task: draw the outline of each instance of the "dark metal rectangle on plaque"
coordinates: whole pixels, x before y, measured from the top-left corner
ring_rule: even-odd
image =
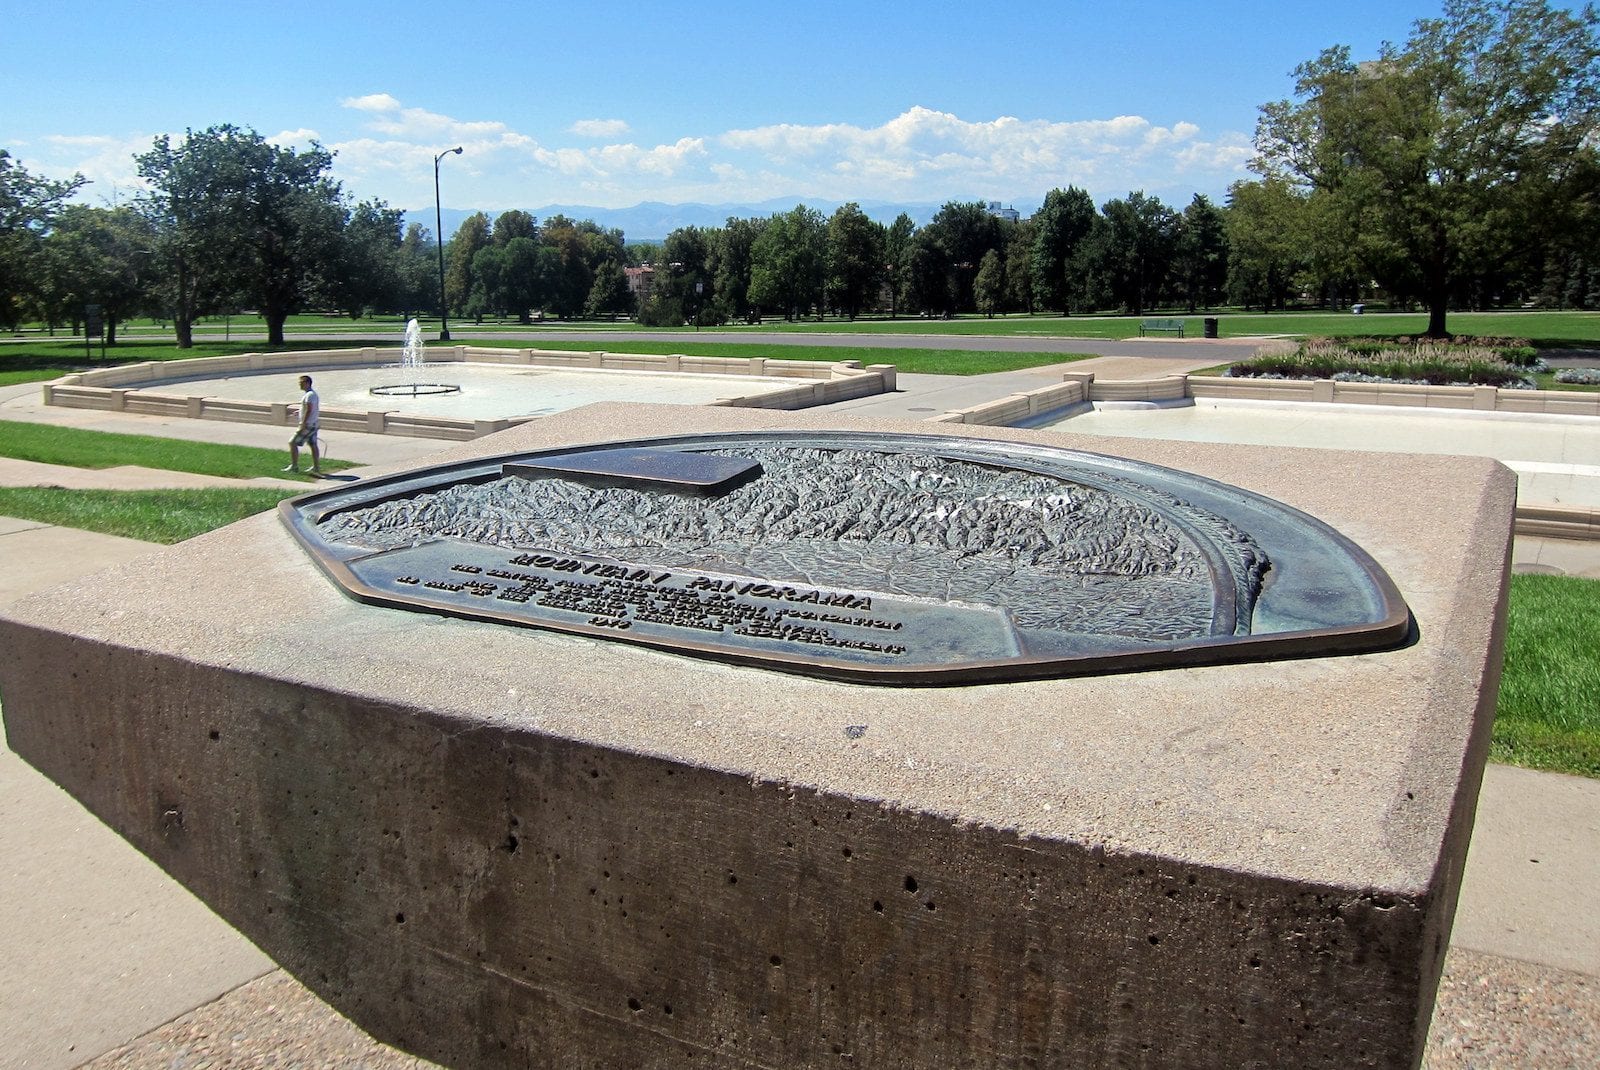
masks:
[[[502,474],[527,479],[560,478],[596,487],[629,487],[689,495],[720,495],[758,478],[762,470],[761,464],[754,459],[706,453],[644,448],[627,448],[543,455],[534,460],[504,464]]]

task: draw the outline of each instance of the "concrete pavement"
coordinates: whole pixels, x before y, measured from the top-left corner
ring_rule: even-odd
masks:
[[[370,1041],[288,979],[244,940],[62,793],[6,751],[0,755],[0,963],[0,1069],[178,1066],[335,1065],[416,1066],[416,1061]],[[1492,765],[1486,775],[1429,1056],[1428,1066],[1574,1067],[1600,1065],[1600,911],[1594,910],[1593,889],[1600,884],[1600,782]],[[0,602],[159,548],[129,540],[0,518]],[[901,392],[839,406],[840,411],[917,418],[1060,380],[1061,366],[979,377],[901,376]],[[43,408],[33,389],[0,391],[0,417],[282,448],[285,429]],[[384,436],[343,435],[337,456],[383,466],[424,459],[449,444]],[[170,473],[22,469],[0,461],[0,485],[19,481],[120,486],[153,485]],[[1542,540],[1530,556],[1519,539],[1518,558],[1525,567],[1600,574],[1600,545]],[[1171,352],[1171,358],[1130,357],[1140,368],[1165,374],[1170,363],[1202,367],[1221,362],[1206,353]],[[1130,374],[1080,363],[1074,367],[1120,378]]]

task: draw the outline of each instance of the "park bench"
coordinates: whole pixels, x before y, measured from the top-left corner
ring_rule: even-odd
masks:
[[[1140,335],[1143,336],[1152,331],[1174,332],[1183,338],[1185,327],[1185,320],[1176,318],[1148,318],[1141,321],[1140,328]]]

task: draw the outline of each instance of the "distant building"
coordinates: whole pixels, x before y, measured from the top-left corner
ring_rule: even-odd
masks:
[[[648,299],[653,288],[655,268],[647,264],[639,267],[626,267],[624,271],[629,291],[640,304]]]
[[[987,205],[987,211],[989,215],[1014,223],[1020,222],[1020,213],[1012,206],[1002,206],[1002,202],[990,201]]]

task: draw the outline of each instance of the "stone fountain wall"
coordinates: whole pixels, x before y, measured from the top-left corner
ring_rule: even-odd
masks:
[[[181,382],[162,390],[159,384],[176,379],[390,365],[399,361],[400,350],[372,348],[262,353],[125,365],[70,374],[42,386],[46,405],[294,427],[293,404],[240,400],[183,393]],[[861,366],[860,361],[823,362],[790,360],[492,348],[463,346],[429,349],[429,365],[465,362],[580,370],[634,371],[791,379],[797,384],[786,388],[760,387],[713,404],[725,407],[795,410],[894,391],[897,376],[894,365]],[[357,411],[323,407],[320,425],[326,430],[466,441],[502,431],[527,421],[514,419],[469,419],[423,415],[380,409]]]

